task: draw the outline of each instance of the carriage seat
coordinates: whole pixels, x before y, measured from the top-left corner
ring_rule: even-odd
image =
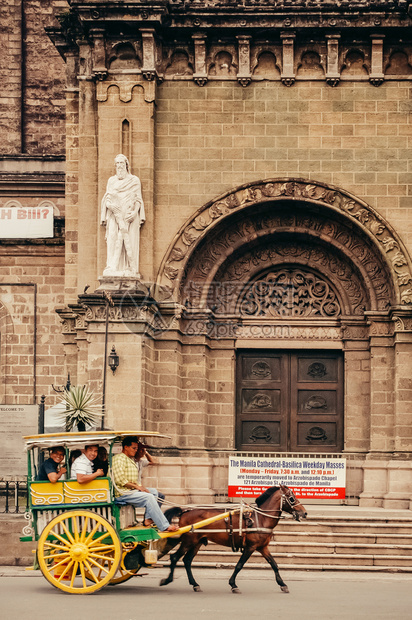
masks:
[[[129,504],[125,504],[127,505],[120,506],[119,514],[120,524],[120,528],[124,529],[128,527],[137,522],[143,522],[144,518],[145,508],[136,508]]]

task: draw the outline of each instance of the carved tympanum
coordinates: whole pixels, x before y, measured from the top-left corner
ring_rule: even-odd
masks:
[[[328,282],[313,274],[300,269],[283,269],[269,272],[264,278],[258,279],[249,286],[239,303],[240,316],[265,316],[282,317],[287,316],[300,317],[317,316],[331,318],[335,318],[342,314],[338,298]]]
[[[268,202],[272,203],[271,214],[276,214],[276,202],[291,199],[305,207],[309,226],[315,218],[311,205],[315,203],[327,211],[328,215],[322,227],[333,245],[333,239],[346,247],[347,256],[358,264],[367,262],[365,273],[370,281],[364,284],[375,298],[378,309],[383,310],[390,303],[412,304],[412,275],[411,262],[400,240],[392,230],[389,224],[369,205],[352,195],[337,188],[313,181],[307,182],[300,179],[274,179],[249,184],[235,189],[204,205],[186,224],[177,236],[166,256],[159,275],[159,281],[173,287],[176,292],[186,283],[182,281],[187,275],[190,268],[189,262],[201,258],[194,256],[201,240],[222,220],[233,214],[253,208]],[[336,217],[337,212],[345,218],[347,226],[342,240],[338,239],[339,231],[342,227],[342,220]],[[247,233],[243,230],[242,234],[247,242]],[[221,247],[214,247],[220,253]]]

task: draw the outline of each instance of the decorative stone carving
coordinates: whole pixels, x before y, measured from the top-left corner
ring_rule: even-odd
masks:
[[[326,399],[319,395],[311,395],[307,400],[304,405],[305,410],[320,409],[326,409],[327,407],[327,403]]]
[[[397,332],[402,331],[412,331],[412,317],[396,316],[393,317],[393,318],[395,322],[395,329]]]
[[[272,437],[270,431],[267,427],[263,425],[259,425],[259,426],[254,427],[250,436],[249,437],[250,441],[255,442],[263,442],[263,441],[267,443],[271,441]]]
[[[314,379],[319,379],[324,377],[327,373],[326,367],[323,363],[319,362],[315,362],[311,364],[310,363],[307,374]]]
[[[260,408],[258,409],[268,408],[272,406],[272,403],[270,398],[267,394],[263,394],[257,393],[252,399],[248,406],[249,410],[253,408]]]
[[[283,52],[282,54],[283,58],[281,78],[282,83],[286,86],[291,86],[295,83],[294,60],[294,42],[296,35],[291,32],[285,32],[281,33],[281,37],[283,46]]]
[[[332,225],[328,220],[317,217],[292,216],[283,214],[275,216],[270,214],[257,220],[245,219],[235,227],[224,229],[220,236],[215,236],[202,248],[202,252],[187,273],[188,286],[184,286],[181,291],[185,306],[195,308],[207,302],[215,314],[232,314],[240,310],[235,300],[243,298],[244,293],[266,268],[281,269],[285,262],[297,264],[326,275],[330,282],[335,282],[339,290],[341,299],[345,299],[345,314],[360,315],[369,307],[365,286],[346,257],[345,252],[356,252],[350,257],[360,268],[363,264],[369,286],[377,289],[378,305],[385,309],[391,294],[387,284],[384,267],[368,248],[364,248],[359,239],[353,237],[350,230],[341,225]],[[314,235],[305,242],[276,241],[275,234],[279,235],[284,229],[293,236],[309,232]],[[258,234],[261,238],[259,246],[249,250],[248,244],[254,240]],[[316,233],[329,242],[334,249],[319,244]],[[212,283],[211,273],[215,273]]]
[[[145,214],[141,191],[141,185],[138,177],[130,173],[128,158],[121,154],[115,158],[116,175],[109,178],[106,191],[103,197],[101,207],[101,223],[106,226],[107,262],[103,276],[126,276],[140,278],[139,269],[140,226],[145,222]]]
[[[340,304],[336,294],[325,280],[301,269],[282,269],[277,271],[272,271],[263,278],[256,280],[248,287],[239,304],[239,311],[241,316],[273,316],[277,317],[286,316],[302,317],[313,316],[320,316],[330,318],[337,318],[341,313]]]
[[[313,441],[318,443],[319,442],[323,442],[327,440],[328,439],[325,431],[322,427],[316,426],[310,428],[306,437],[306,441],[307,440],[311,442]]]
[[[104,34],[104,29],[94,28],[89,31],[93,41],[93,73],[97,80],[102,80],[106,78],[107,72],[105,53]]]
[[[119,91],[119,100],[124,103],[127,103],[132,100],[134,87],[138,87],[141,93],[143,93],[145,103],[153,103],[155,99],[155,94],[156,82],[143,82],[140,77],[140,81],[136,80],[127,80],[115,81],[105,80],[104,82],[99,81],[96,86],[96,99],[100,102],[105,102],[108,98],[108,91],[111,87]]]
[[[195,56],[195,73],[193,74],[193,78],[195,82],[198,86],[204,86],[208,80],[207,76],[206,63],[206,50],[205,35],[201,33],[192,34],[192,38],[194,42]]]
[[[331,211],[330,224],[332,228],[339,226],[334,220],[333,211],[343,214],[348,220],[353,222],[355,234],[357,229],[373,239],[376,247],[380,247],[382,256],[386,254],[388,264],[392,272],[392,278],[397,288],[397,303],[412,304],[412,287],[407,286],[412,283],[411,263],[402,243],[381,215],[366,203],[344,191],[321,183],[290,179],[274,179],[246,185],[231,191],[204,205],[186,225],[172,244],[161,267],[159,282],[166,284],[172,281],[175,292],[179,287],[188,262],[199,239],[204,237],[208,230],[216,226],[217,222],[230,214],[263,202],[270,202],[292,198],[302,203],[309,202],[324,206]],[[346,242],[360,255],[368,251],[368,247],[359,240],[357,250],[351,241]],[[370,269],[376,269],[377,251],[372,261],[372,252],[369,246],[371,258]],[[386,277],[387,286],[391,279]],[[386,281],[382,276],[382,283]]]
[[[370,336],[392,336],[393,334],[394,328],[392,323],[385,321],[386,322],[380,321],[372,321],[370,324]]]
[[[244,87],[248,86],[251,82],[250,59],[250,42],[251,36],[239,35],[237,36],[238,42],[239,68],[238,75],[238,82]]]
[[[141,29],[143,54],[142,73],[144,78],[149,81],[153,81],[157,77],[156,64],[156,48],[154,34],[154,29],[147,28],[149,29]]]
[[[369,330],[366,326],[358,325],[342,325],[342,340],[367,340],[369,336]]]
[[[369,80],[373,86],[380,86],[384,80],[383,65],[383,45],[384,35],[377,35],[373,34],[371,37],[372,41],[371,64],[371,70]]]
[[[267,362],[266,362],[262,360],[261,361],[255,362],[252,367],[251,374],[254,375],[259,378],[264,378],[271,377],[271,370]]]
[[[340,78],[338,63],[339,51],[339,44],[340,34],[334,34],[332,35],[326,35],[327,43],[327,67],[326,80],[327,84],[334,87],[338,85]]]

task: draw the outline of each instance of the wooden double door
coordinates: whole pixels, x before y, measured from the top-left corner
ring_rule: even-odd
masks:
[[[343,450],[343,357],[341,352],[329,351],[265,351],[239,352],[237,360],[236,446],[238,450],[248,451],[329,452],[335,452]]]

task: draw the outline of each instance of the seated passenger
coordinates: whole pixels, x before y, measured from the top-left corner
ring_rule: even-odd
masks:
[[[86,445],[84,453],[75,460],[71,468],[71,477],[76,479],[81,484],[89,482],[99,477],[104,476],[104,472],[100,468],[93,472],[93,462],[96,458],[98,453],[98,445]]]
[[[71,451],[69,457],[69,463],[70,467],[72,466],[74,461],[80,456],[81,456],[82,452],[80,449],[75,449]]]
[[[94,461],[93,466],[93,471],[97,471],[97,469],[102,469],[104,473],[104,476],[107,476],[108,472],[108,464],[109,466],[108,460],[107,449],[102,446],[101,445],[98,449],[98,453],[97,457]]]
[[[58,446],[51,448],[50,457],[42,463],[36,478],[37,481],[49,481],[55,484],[67,471],[66,467],[63,466],[59,468],[59,466],[65,458],[65,448],[61,446]]]
[[[136,465],[134,458],[138,449],[138,442],[137,437],[131,436],[124,438],[122,444],[123,449],[121,453],[114,456],[112,466],[113,481],[115,489],[115,500],[116,504],[121,505],[130,504],[136,507],[144,507],[146,511],[147,522],[153,521],[160,531],[169,531],[173,532],[177,530],[178,526],[170,524],[162,512],[154,495],[144,490],[144,487],[138,484],[139,471]]]

